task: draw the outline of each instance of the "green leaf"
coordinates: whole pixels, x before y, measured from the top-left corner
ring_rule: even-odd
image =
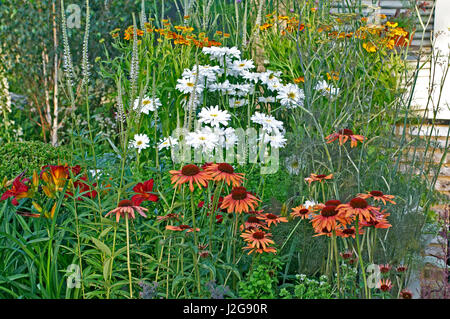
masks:
[[[91,239],[98,249],[100,250],[109,257],[111,257],[112,254],[110,248],[102,242],[97,239],[93,237],[91,237]]]

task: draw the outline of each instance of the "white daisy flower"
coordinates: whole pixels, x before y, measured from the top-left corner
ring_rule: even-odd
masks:
[[[260,79],[263,84],[269,85],[269,83],[280,83],[279,75],[280,77],[282,73],[281,71],[274,72],[276,71],[267,70],[266,72],[260,73]]]
[[[247,104],[247,100],[245,99],[240,99],[230,98],[229,101],[229,106],[232,108],[236,108],[241,107]]]
[[[269,133],[272,132],[278,132],[283,131],[283,123],[280,121],[276,120],[273,116],[264,114],[259,112],[255,112],[255,114],[251,117],[251,121],[255,122],[254,123],[262,125],[264,130]]]
[[[177,80],[178,83],[175,88],[185,94],[194,92],[194,88],[197,93],[198,94],[202,93],[203,89],[203,85],[200,80],[201,79],[197,78],[197,84],[196,82],[196,78],[194,77],[190,77],[186,78],[182,78]]]
[[[303,105],[303,101],[305,96],[303,90],[298,87],[297,85],[293,84],[288,84],[284,86],[278,91],[277,99],[279,99],[281,105],[286,107],[289,108],[295,108],[299,105]]]
[[[147,135],[145,134],[136,134],[135,133],[134,138],[131,142],[132,146],[138,150],[138,154],[139,153],[144,149],[148,148],[149,146],[149,141],[150,141]]]
[[[222,111],[223,110],[219,110],[219,106],[216,106],[212,107],[203,107],[199,114],[199,122],[211,125],[211,126],[218,127],[219,127],[221,123],[222,125],[227,126],[231,116],[226,110]]]
[[[158,149],[161,150],[165,148],[169,148],[173,146],[178,144],[178,140],[169,136],[170,137],[165,138],[161,140],[159,146],[158,144]]]
[[[205,150],[212,150],[217,144],[218,146],[219,139],[218,135],[214,133],[212,129],[208,127],[205,127],[193,132],[188,133],[186,137],[186,144],[195,148],[196,149],[201,148]]]
[[[251,69],[255,68],[254,64],[252,60],[234,60],[229,67],[229,72],[230,74],[235,76],[240,75],[245,71],[249,71]]]
[[[293,175],[298,175],[300,171],[301,165],[302,167],[299,157],[296,155],[292,155],[288,157],[287,157],[285,161],[288,172]]]
[[[261,103],[274,103],[276,101],[275,97],[259,97],[258,101]]]
[[[338,94],[340,90],[339,88],[336,88],[331,85],[324,80],[320,81],[319,81],[314,88],[314,89],[319,91],[324,95],[328,96],[329,95],[334,96]]]
[[[302,205],[306,208],[309,209],[309,208],[314,206],[318,204],[314,201],[312,200],[308,200]]]
[[[135,110],[139,110],[139,106],[140,108],[140,112],[145,114],[149,114],[150,111],[153,112],[157,109],[162,105],[159,99],[160,98],[150,98],[146,95],[142,100],[140,105],[139,104],[139,98],[135,99],[133,109]]]
[[[270,143],[271,147],[276,148],[281,148],[285,146],[287,141],[281,133],[277,133],[279,134],[268,135],[270,134],[264,134],[261,138],[260,136],[259,140],[263,140],[264,143]]]

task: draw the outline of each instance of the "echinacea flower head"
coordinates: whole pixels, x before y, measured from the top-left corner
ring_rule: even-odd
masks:
[[[240,229],[242,232],[245,228],[245,230],[260,229],[268,229],[267,225],[265,221],[266,220],[262,220],[256,215],[249,215],[247,219],[244,223],[244,225],[241,225]]]
[[[158,216],[156,217],[157,221],[161,222],[163,221],[174,220],[178,221],[183,217],[176,213],[169,213],[166,215],[162,216]]]
[[[116,222],[119,222],[120,218],[123,217],[130,219],[135,219],[135,212],[139,213],[141,216],[146,217],[145,211],[148,211],[148,209],[138,206],[134,205],[132,201],[130,200],[121,200],[116,208],[112,210],[105,215],[105,217],[107,217],[114,214],[116,215]]]
[[[353,251],[349,250],[347,250],[345,251],[340,253],[340,256],[345,260],[347,260],[353,257]]]
[[[336,232],[337,237],[346,238],[350,237],[355,238],[356,234],[356,230],[354,226],[351,226],[353,227],[338,229]],[[364,234],[364,230],[363,230],[360,225],[359,234],[359,235],[363,235]]]
[[[231,193],[224,198],[221,208],[227,209],[228,213],[233,213],[231,212],[237,213],[248,212],[255,209],[258,204],[259,199],[255,196],[249,192],[248,192],[246,188],[241,186],[239,187],[233,187]]]
[[[232,185],[234,187],[240,186],[242,181],[244,178],[244,173],[235,173],[233,166],[227,163],[220,163],[216,164],[213,164],[207,167],[206,171],[210,174],[213,180],[218,182],[223,181],[228,185]]]
[[[311,173],[310,176],[304,179],[306,181],[310,184],[315,181],[322,182],[326,180],[329,180],[333,178],[333,174],[325,175],[327,174],[317,174]]]
[[[396,196],[384,194],[383,192],[375,190],[374,190],[364,194],[358,194],[358,197],[365,199],[372,198],[376,201],[382,201],[385,206],[386,204],[386,202],[388,202],[392,204],[396,204],[393,200],[395,197]]]
[[[251,231],[246,231],[240,235],[243,239],[244,237],[244,241],[248,243],[250,247],[259,249],[263,249],[263,250],[269,246],[269,245],[274,244],[274,242],[271,238],[271,234],[265,232],[261,230],[249,230]]]
[[[398,294],[400,294],[400,298],[403,299],[412,299],[413,295],[411,291],[406,289],[404,289]]]
[[[401,273],[406,272],[407,268],[407,266],[405,265],[399,265],[396,267],[396,271]]]
[[[166,227],[167,230],[178,231],[182,231],[187,230],[186,233],[193,232],[194,230],[194,228],[188,225],[182,224],[178,226],[168,225]],[[198,228],[196,228],[195,231],[200,231],[200,229]]]
[[[334,230],[338,227],[338,223],[342,223],[340,224],[345,225],[349,222],[348,221],[343,214],[339,212],[336,206],[324,206],[319,212],[318,214],[313,217],[311,221],[312,225],[316,232],[322,232],[327,231],[329,232]]]
[[[337,206],[337,209],[345,215],[345,217],[350,218],[350,217],[357,218],[362,222],[370,222],[376,219],[377,214],[380,215],[380,208],[369,205],[366,200],[359,197],[355,197],[347,203]]]
[[[208,180],[212,180],[210,174],[205,171],[200,169],[197,165],[193,164],[190,164],[183,166],[181,170],[173,170],[169,171],[172,176],[171,179],[171,184],[175,183],[174,188],[185,183],[189,183],[189,188],[192,193],[194,190],[194,182],[201,189],[202,187],[206,187]]]
[[[295,218],[307,219],[311,218],[311,213],[312,211],[310,209],[303,205],[299,205],[299,206],[293,208],[291,214],[292,217]]]
[[[131,200],[135,206],[139,206],[143,201],[150,201],[155,202],[159,200],[158,196],[152,193],[154,183],[154,179],[149,179],[143,183],[139,183],[133,187],[133,191],[138,194],[133,196]]]
[[[384,274],[390,273],[388,272],[391,270],[392,266],[388,264],[380,264],[379,267],[380,272]]]
[[[331,143],[336,140],[339,140],[339,145],[343,145],[346,141],[350,139],[351,143],[351,148],[356,147],[359,140],[359,142],[360,142],[364,141],[365,137],[361,135],[358,135],[354,134],[352,130],[348,129],[342,129],[337,132],[331,134],[326,137],[327,142],[325,143]]]
[[[392,283],[390,279],[381,279],[378,284],[378,288],[383,292],[387,292],[391,290],[392,288]]]
[[[287,218],[274,214],[270,213],[266,213],[264,214],[260,214],[257,218],[266,222],[268,227],[272,226],[270,225],[272,224],[276,225],[279,223],[284,222],[288,222]]]

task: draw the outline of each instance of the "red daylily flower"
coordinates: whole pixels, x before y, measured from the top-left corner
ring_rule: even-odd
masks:
[[[26,198],[30,196],[30,194],[29,187],[26,185],[30,180],[26,178],[22,179],[23,174],[21,174],[15,178],[12,185],[11,189],[10,189],[3,193],[0,199],[0,201],[2,201],[7,199],[13,196],[12,203],[15,207],[19,205],[19,203],[16,199]]]
[[[137,194],[132,197],[132,201],[135,206],[139,206],[143,201],[150,201],[155,202],[159,200],[158,196],[152,193],[154,183],[154,179],[149,179],[151,180],[148,180],[143,183],[139,183],[133,187],[133,191]]]

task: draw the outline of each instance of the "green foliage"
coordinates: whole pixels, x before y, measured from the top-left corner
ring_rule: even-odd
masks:
[[[43,165],[56,165],[58,162],[65,163],[70,159],[70,153],[66,147],[54,147],[49,144],[37,141],[27,141],[25,142],[13,142],[0,146],[0,178],[6,177],[10,179],[21,173],[22,171],[27,170],[27,175],[31,175],[33,170],[39,171]]]
[[[252,269],[247,275],[245,279],[239,282],[239,297],[246,299],[262,299],[267,298],[272,299],[276,297],[276,291],[278,283],[277,273],[279,269],[281,269],[282,264],[279,258],[269,255],[264,255],[260,258],[255,260],[256,268]]]
[[[332,287],[328,281],[327,277],[323,275],[317,280],[316,278],[309,278],[304,274],[300,274],[296,276],[296,283],[293,288],[293,292],[290,292],[288,288],[283,288],[280,292],[280,296],[284,299],[290,299],[294,298],[303,299],[333,299],[333,294]]]

